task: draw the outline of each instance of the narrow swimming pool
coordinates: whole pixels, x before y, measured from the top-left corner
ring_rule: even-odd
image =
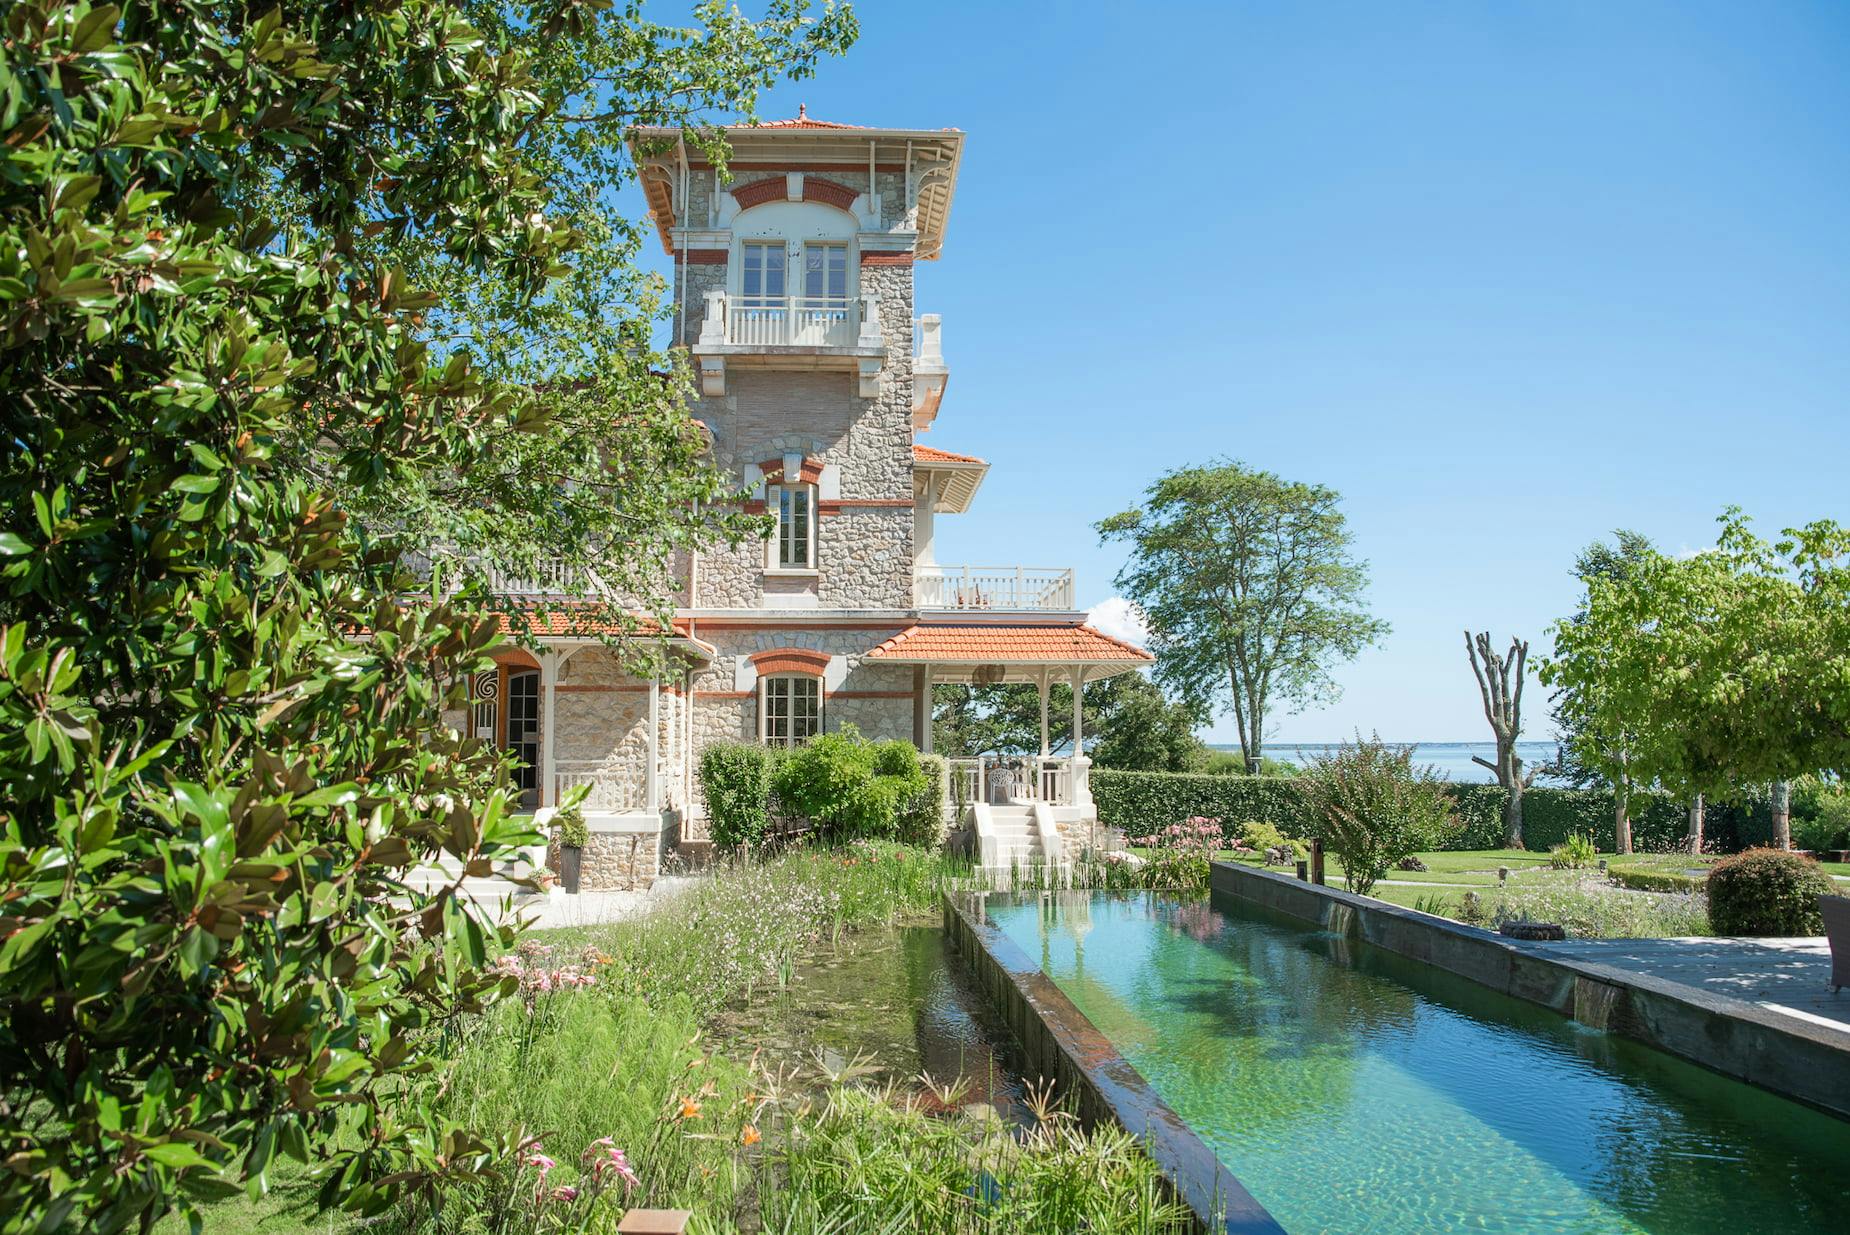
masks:
[[[1365,1233],[1721,1233],[1747,1235],[1850,1230],[1850,1124],[1614,1035],[1586,1029],[1561,1016],[1392,954],[1240,908],[1236,901],[1178,900],[1151,894],[1074,893],[987,897],[986,918],[1040,967],[1287,1231]]]

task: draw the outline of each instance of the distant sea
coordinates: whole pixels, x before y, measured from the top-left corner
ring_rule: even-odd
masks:
[[[1494,742],[1415,742],[1413,760],[1416,766],[1430,766],[1444,779],[1460,782],[1490,783],[1495,781],[1495,774],[1472,761],[1474,754],[1494,762],[1496,750]],[[1266,756],[1291,762],[1302,766],[1314,756],[1333,751],[1339,743],[1308,743],[1290,744],[1268,743],[1262,749]],[[1523,741],[1517,743],[1517,750],[1527,768],[1556,759],[1557,744],[1546,741]],[[1548,783],[1547,778],[1538,778],[1537,784]],[[1238,749],[1218,745],[1216,749]]]

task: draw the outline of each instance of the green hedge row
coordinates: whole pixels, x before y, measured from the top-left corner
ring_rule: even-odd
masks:
[[[1295,780],[1285,777],[1093,770],[1090,783],[1102,823],[1130,831],[1146,831],[1196,815],[1218,817],[1233,825],[1250,821],[1270,822],[1292,835],[1307,835],[1310,829]],[[1524,794],[1524,837],[1527,849],[1541,852],[1565,841],[1570,833],[1590,834],[1601,851],[1611,851],[1615,844],[1612,794],[1608,791],[1533,787]],[[1456,849],[1485,849],[1501,847],[1505,791],[1496,785],[1457,783],[1450,788],[1464,826],[1449,847]],[[1634,849],[1648,853],[1675,850],[1687,834],[1687,806],[1661,793],[1633,793],[1630,810]],[[1731,852],[1770,841],[1771,823],[1769,805],[1763,797],[1740,804],[1708,804],[1704,834],[1715,849]]]
[[[1620,886],[1635,890],[1657,892],[1684,893],[1702,890],[1705,880],[1678,872],[1659,870],[1646,867],[1611,866],[1607,873],[1611,881]]]

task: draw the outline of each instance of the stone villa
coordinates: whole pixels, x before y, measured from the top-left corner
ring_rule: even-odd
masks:
[[[521,754],[526,805],[545,808],[572,786],[590,785],[585,886],[612,886],[654,876],[663,857],[702,813],[695,770],[703,745],[727,738],[791,744],[850,723],[869,737],[906,739],[929,751],[934,683],[1033,682],[1042,689],[1043,757],[1003,769],[955,760],[957,781],[987,862],[1083,845],[1094,820],[1086,757],[1052,757],[1045,742],[1047,689],[1055,682],[1084,682],[1142,667],[1150,657],[1085,625],[1070,569],[940,565],[933,554],[936,517],[969,511],[989,467],[983,460],[929,445],[949,380],[937,315],[914,313],[914,263],[941,259],[965,135],[956,130],[882,130],[821,121],[797,118],[731,130],[730,182],[667,131],[636,151],[661,243],[674,262],[677,344],[689,348],[700,379],[693,414],[711,430],[716,462],[737,476],[777,527],[771,539],[689,560],[672,638],[672,669],[651,681],[629,678],[594,632],[554,619],[538,655],[511,648],[474,684],[473,731]],[[570,593],[571,578],[499,581],[510,598]]]

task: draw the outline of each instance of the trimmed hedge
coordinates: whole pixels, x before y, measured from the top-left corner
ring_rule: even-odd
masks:
[[[1130,831],[1149,830],[1196,815],[1219,817],[1232,826],[1253,820],[1275,823],[1289,835],[1311,835],[1304,806],[1294,778],[1284,777],[1092,770],[1091,789],[1103,823]],[[1616,842],[1611,791],[1533,787],[1524,793],[1524,840],[1527,849],[1544,853],[1576,832],[1592,836],[1601,852],[1612,852]],[[1501,848],[1504,790],[1493,784],[1454,783],[1449,787],[1463,825],[1447,848],[1469,850]],[[1630,803],[1634,850],[1665,853],[1679,847],[1687,834],[1688,806],[1658,792],[1633,792]],[[1771,836],[1770,806],[1764,793],[1741,804],[1708,804],[1704,836],[1712,849],[1729,852],[1768,842]]]
[[[936,846],[943,841],[945,829],[944,815],[948,780],[948,764],[944,758],[935,754],[918,754],[918,763],[926,778],[926,790],[904,806],[899,817],[896,838],[900,843],[928,847]]]
[[[710,744],[702,753],[698,773],[714,843],[720,846],[760,843],[765,837],[769,823],[772,782],[782,752],[759,744],[727,741]]]
[[[1607,872],[1609,879],[1617,885],[1633,890],[1672,893],[1688,893],[1701,891],[1704,886],[1704,879],[1676,872],[1643,867],[1610,866]]]

